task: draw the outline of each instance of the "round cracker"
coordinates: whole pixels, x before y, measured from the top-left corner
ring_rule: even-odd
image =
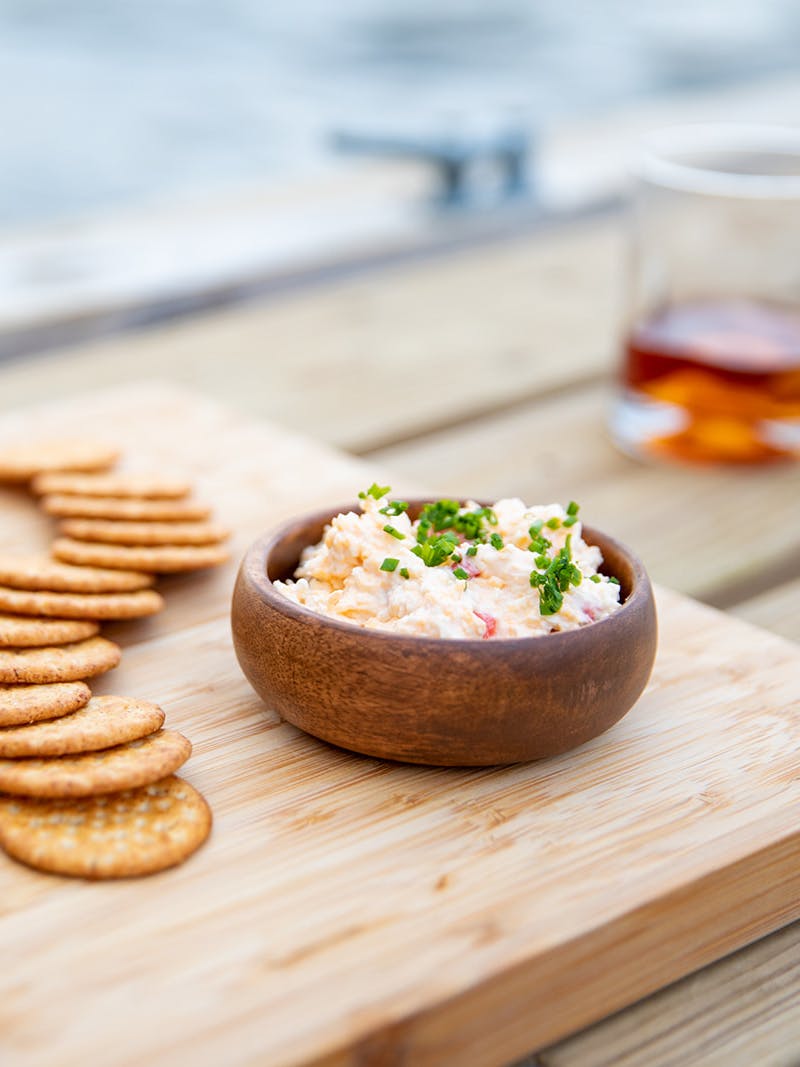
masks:
[[[63,520],[60,524],[60,532],[67,536],[79,540],[130,546],[165,546],[218,544],[230,536],[230,531],[214,523],[144,522],[133,522],[93,519],[72,518]]]
[[[54,493],[88,496],[154,499],[181,499],[189,494],[191,487],[184,479],[163,478],[156,474],[133,474],[77,475],[62,473],[54,473],[38,476],[32,484],[32,490],[38,494],[50,494]]]
[[[57,538],[51,548],[56,557],[67,562],[112,568],[135,569],[139,568],[157,573],[172,573],[194,570],[219,565],[229,558],[227,551],[220,546],[182,546],[134,547],[87,542],[66,538]]]
[[[45,441],[25,443],[0,449],[0,481],[26,481],[44,472],[85,472],[104,471],[111,467],[119,457],[119,450],[101,442],[88,440],[58,439]]]
[[[0,584],[18,589],[42,590],[52,592],[94,593],[117,592],[131,592],[147,588],[153,584],[152,575],[131,571],[72,566],[45,556],[0,554]]]
[[[91,696],[91,691],[84,681],[65,683],[14,685],[0,684],[0,727],[10,727],[53,719],[72,713],[86,704]]]
[[[78,755],[47,758],[0,759],[0,791],[18,795],[57,798],[93,796],[147,785],[173,773],[190,757],[192,745],[181,733],[170,730],[161,730],[150,736],[102,751]]]
[[[142,738],[162,728],[165,716],[161,708],[150,702],[112,695],[94,697],[82,708],[64,717],[36,724],[0,730],[0,758],[48,757],[90,752],[109,748]]]
[[[0,613],[0,647],[26,647],[55,645],[76,642],[95,635],[99,632],[99,625],[92,620],[45,618]]]
[[[109,620],[138,618],[158,613],[164,606],[163,597],[154,590],[148,589],[127,593],[82,594],[20,590],[0,586],[0,609],[18,614],[79,619]]]
[[[210,506],[190,501],[163,499],[143,499],[83,496],[62,494],[53,494],[42,497],[39,504],[47,514],[58,517],[110,519],[111,520],[158,522],[203,521],[211,516]]]
[[[212,822],[211,812],[204,798],[188,783],[177,777],[169,777],[141,788],[106,796],[76,800],[39,800],[24,798],[0,798],[0,844],[10,856],[37,869],[59,874],[92,879],[108,879],[150,874],[180,864],[202,845],[210,833]]]
[[[81,680],[103,673],[117,666],[121,657],[121,651],[116,644],[104,638],[96,636],[79,642],[59,646],[23,649],[0,649],[0,683],[45,683]]]

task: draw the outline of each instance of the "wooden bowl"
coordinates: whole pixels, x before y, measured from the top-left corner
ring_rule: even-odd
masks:
[[[232,632],[239,664],[258,695],[285,719],[322,740],[369,756],[422,764],[476,766],[537,760],[569,750],[606,731],[632,707],[648,682],[656,650],[657,624],[651,584],[641,563],[625,546],[594,529],[583,527],[584,539],[602,549],[604,571],[620,579],[623,607],[612,616],[575,631],[515,639],[439,639],[368,630],[323,616],[286,599],[271,583],[292,576],[304,547],[319,542],[326,524],[342,510],[359,510],[356,505],[300,518],[256,540],[243,559],[233,595]],[[410,515],[418,514],[424,501],[411,503]]]

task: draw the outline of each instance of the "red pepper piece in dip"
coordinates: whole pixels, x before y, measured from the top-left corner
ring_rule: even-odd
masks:
[[[482,572],[480,570],[472,559],[465,556],[460,562],[452,565],[451,569],[459,568],[466,572],[469,578],[474,578],[479,577]]]
[[[487,613],[483,613],[479,611],[474,611],[474,614],[484,622],[486,628],[483,635],[483,639],[489,639],[495,635],[497,627],[497,619],[493,616]]]

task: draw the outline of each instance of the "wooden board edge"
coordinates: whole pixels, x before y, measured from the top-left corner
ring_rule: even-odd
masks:
[[[501,1067],[565,1038],[800,918],[800,829],[794,829],[758,851],[618,918],[544,954],[494,974],[439,1004],[382,1026],[379,1035],[369,1035],[318,1058],[286,1061],[296,1067],[438,1067],[442,1062],[458,1062],[460,1067]],[[740,898],[734,907],[727,904],[728,890],[735,885]]]

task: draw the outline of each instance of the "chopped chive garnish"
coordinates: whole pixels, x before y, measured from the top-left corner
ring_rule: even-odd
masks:
[[[424,506],[420,514],[418,541],[422,544],[431,529],[436,533],[449,530],[461,535],[463,539],[483,543],[488,542],[489,536],[486,524],[495,525],[499,522],[493,508],[480,507],[470,511],[462,508],[457,500],[443,499]],[[421,536],[423,529],[426,536]]]
[[[386,557],[383,561],[380,567],[380,571],[390,572],[394,572],[399,563],[399,559],[390,557]]]
[[[590,580],[595,583],[600,583],[602,579],[601,578],[599,574],[593,574],[589,576]]]
[[[498,550],[502,549],[504,546],[504,542],[501,536],[496,533],[492,533],[490,537],[490,541],[493,547]]]
[[[412,553],[416,555],[429,567],[438,566],[451,557],[458,543],[456,535],[451,533],[447,533],[439,537],[423,540],[411,549]]]
[[[425,521],[437,531],[443,530],[452,526],[453,520],[457,517],[459,510],[459,504],[456,500],[443,499],[424,506],[421,513],[421,521]]]
[[[620,584],[619,580],[615,577],[612,576],[607,579],[611,583],[619,586]]]
[[[577,566],[572,562],[571,551],[572,534],[567,536],[565,546],[550,560],[543,556],[536,557],[536,564],[544,570],[530,572],[530,585],[539,589],[539,609],[541,615],[553,615],[559,611],[563,603],[563,595],[571,585],[577,586],[581,583],[583,575]]]
[[[401,514],[408,510],[409,505],[406,501],[392,500],[389,504],[379,510],[381,514],[389,516],[396,516]]]
[[[535,539],[540,533],[544,524],[544,520],[540,519],[534,522],[529,528],[529,535],[531,539]]]
[[[395,527],[389,524],[383,525],[383,531],[387,533],[393,537],[399,540],[405,539],[406,535],[397,530]]]
[[[451,559],[455,562],[461,562],[462,558],[461,554],[458,552],[453,552]]]
[[[399,574],[405,579],[410,579],[410,574],[407,567],[403,567],[399,569]]]
[[[455,577],[460,580],[468,580],[469,576],[467,572],[461,567],[456,567],[453,572]]]
[[[474,557],[477,553],[477,546],[471,545],[466,551],[466,555],[470,557]]]
[[[380,486],[376,483],[374,483],[365,491],[363,491],[358,494],[359,499],[365,499],[369,496],[376,500],[380,499],[390,491],[391,486]]]
[[[561,521],[558,517],[553,517],[548,520],[545,524],[547,527],[554,530],[559,528],[561,525]]]
[[[567,515],[572,516],[577,516],[580,507],[578,503],[573,500],[569,502],[569,503],[566,509]]]
[[[573,526],[578,520],[577,516],[573,515],[569,515],[563,522],[563,526],[568,528]]]

